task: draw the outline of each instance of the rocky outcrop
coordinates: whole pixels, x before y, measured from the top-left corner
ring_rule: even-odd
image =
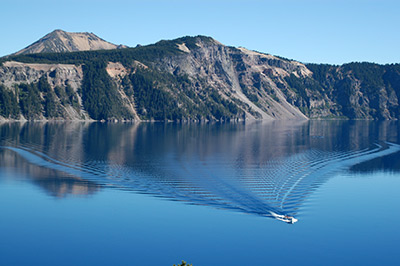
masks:
[[[2,67],[0,67],[0,83],[3,87],[3,90],[10,90],[16,97],[19,102],[20,87],[21,84],[38,84],[41,79],[45,79],[49,86],[55,102],[59,110],[59,114],[52,119],[73,120],[85,120],[90,119],[82,105],[82,100],[79,91],[82,85],[83,74],[82,67],[73,65],[59,64],[30,64],[10,61],[4,63]],[[71,93],[68,97],[75,99],[75,102],[64,103],[63,97],[65,93],[67,87]],[[47,119],[42,111],[33,118],[41,120]],[[23,120],[30,118],[24,117],[24,113],[21,113],[17,116],[13,118]],[[45,92],[40,92],[41,100],[45,101],[44,96]],[[10,117],[2,117],[6,119]]]
[[[73,65],[63,64],[32,64],[9,61],[4,63],[0,70],[0,84],[10,88],[17,84],[24,83],[37,83],[41,77],[46,76],[52,88],[59,86],[71,86],[76,92],[81,87],[83,76],[82,67]]]

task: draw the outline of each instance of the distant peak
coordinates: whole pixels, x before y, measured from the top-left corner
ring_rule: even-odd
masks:
[[[185,36],[171,41],[179,45],[184,44],[187,48],[192,49],[198,47],[200,47],[212,45],[224,45],[211,37],[202,35],[198,35],[196,36]],[[180,49],[184,47],[180,46]]]
[[[21,54],[46,53],[70,52],[79,51],[98,50],[102,50],[117,49],[118,46],[102,39],[93,33],[91,32],[67,32],[60,29],[56,29],[49,33],[37,41],[25,48],[15,53],[16,55]]]
[[[53,31],[46,35],[44,36],[49,36],[61,34],[65,35],[63,34],[69,34],[65,31],[60,29],[57,29]]]
[[[205,42],[215,43],[219,43],[219,42],[212,38],[213,37],[202,35],[199,35],[195,36],[186,36],[178,39],[189,40],[197,40]]]

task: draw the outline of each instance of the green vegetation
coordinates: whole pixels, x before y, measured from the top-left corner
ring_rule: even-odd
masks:
[[[45,117],[50,118],[58,117],[57,116],[57,112],[55,100],[55,96],[53,92],[51,91],[50,91],[46,93],[46,99],[45,97],[44,107]]]
[[[178,107],[178,102],[168,92],[161,89],[159,82],[163,78],[158,76],[156,72],[145,70],[140,70],[133,74],[130,78],[133,88],[135,101],[139,115],[142,119],[149,120],[175,120],[182,119],[183,115],[183,110]]]
[[[222,98],[216,90],[209,88],[201,92],[195,92],[193,88],[195,85],[185,76],[174,75],[162,72],[145,69],[138,69],[135,73],[130,76],[130,82],[125,81],[126,87],[125,92],[130,94],[130,89],[132,85],[135,102],[140,118],[146,120],[174,120],[191,119],[198,120],[202,119],[215,120],[227,120],[242,115],[242,111],[232,101]],[[206,87],[206,84],[201,85]]]
[[[115,118],[120,119],[122,118],[129,119],[133,118],[123,105],[122,100],[105,69],[107,64],[104,61],[96,60],[87,63],[83,66],[84,76],[82,88],[82,93],[83,105],[91,117],[96,120],[105,120]]]
[[[17,86],[17,90],[19,95],[19,103],[21,112],[24,116],[28,120],[41,118],[40,117],[42,110],[40,92],[37,84],[19,84],[21,85]]]
[[[243,93],[245,94],[248,99],[254,103],[257,103],[259,100],[257,94],[251,92],[251,90],[245,86],[246,85],[241,84],[241,88]]]
[[[7,118],[10,118],[14,119],[18,118],[19,112],[19,108],[16,97],[12,91],[6,89],[4,86],[0,85],[0,116]]]
[[[319,100],[330,101],[336,104],[332,112],[337,117],[344,117],[352,119],[360,119],[364,118],[371,119],[400,119],[398,101],[400,94],[400,64],[382,65],[362,62],[364,63],[351,63],[340,66],[321,64],[308,64],[307,66],[313,73],[313,80],[317,86],[311,86],[305,90],[310,94],[311,92],[315,98]],[[304,91],[304,86],[298,86],[292,83],[293,87]],[[302,94],[301,98],[305,98]],[[328,109],[333,107],[329,106]]]
[[[47,53],[29,54],[10,56],[6,59],[2,57],[4,63],[4,60],[11,61],[15,61],[29,63],[56,63],[73,64],[78,65],[91,63],[95,61],[101,65],[102,62],[120,62],[126,66],[131,66],[133,59],[144,63],[153,62],[158,59],[183,53],[182,51],[177,48],[176,43],[179,43],[179,38],[176,42],[162,41],[155,44],[146,46],[142,46],[134,48],[117,49],[109,50],[86,51],[62,53]]]
[[[189,264],[184,261],[183,259],[182,262],[180,264],[176,265],[175,264],[172,266],[194,266],[191,264]]]
[[[55,99],[56,97],[55,93],[54,93],[49,84],[46,76],[42,76],[39,80],[37,86],[40,92],[42,92],[44,96],[43,107],[44,105],[44,116],[48,118],[53,118],[57,117],[57,108]]]

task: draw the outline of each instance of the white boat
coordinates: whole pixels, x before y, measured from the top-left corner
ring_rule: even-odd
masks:
[[[293,217],[294,216],[283,215],[277,214],[273,212],[270,212],[270,213],[275,219],[291,224],[293,224],[299,220]]]

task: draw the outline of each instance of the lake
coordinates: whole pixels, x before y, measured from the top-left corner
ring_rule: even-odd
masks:
[[[399,262],[398,242],[400,233],[397,225],[400,221],[400,124],[395,122],[351,121],[275,121],[265,122],[191,124],[163,123],[131,123],[37,122],[0,124],[0,265],[174,265],[184,260],[195,265],[393,265]]]

